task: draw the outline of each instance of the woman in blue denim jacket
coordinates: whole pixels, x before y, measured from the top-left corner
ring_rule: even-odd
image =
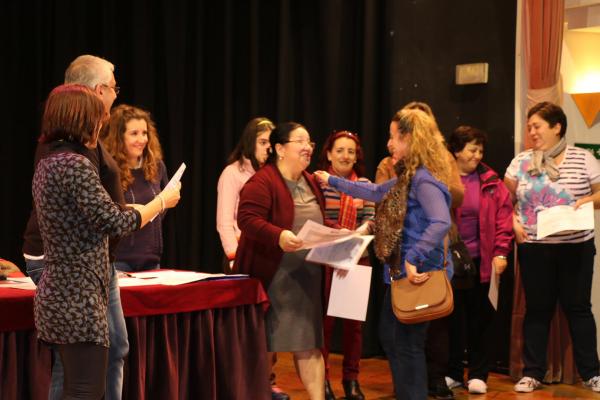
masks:
[[[378,202],[384,201],[377,210],[376,225],[376,249],[378,256],[385,253],[384,282],[390,284],[390,266],[400,268],[401,274],[393,279],[407,277],[412,283],[421,283],[430,278],[427,272],[444,268],[444,240],[451,223],[449,210],[451,199],[448,189],[450,170],[446,164],[445,149],[443,143],[437,140],[433,132],[436,126],[432,118],[420,110],[402,110],[396,113],[389,126],[395,155],[400,161],[396,167],[398,178],[379,185],[360,182],[350,182],[318,170],[315,174],[321,182],[326,183],[338,190],[353,196]],[[398,321],[392,311],[390,291],[387,285],[380,321],[380,339],[389,361],[395,388],[396,399],[411,400],[422,400],[427,398],[427,373],[424,348],[428,323],[406,325]]]

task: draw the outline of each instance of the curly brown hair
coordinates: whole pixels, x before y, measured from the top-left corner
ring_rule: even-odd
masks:
[[[124,136],[126,132],[126,125],[130,120],[139,119],[146,121],[147,125],[148,142],[144,150],[142,160],[142,167],[145,179],[151,182],[158,182],[160,178],[160,174],[159,165],[163,158],[162,151],[155,125],[150,113],[140,108],[125,104],[121,104],[111,110],[109,122],[101,134],[102,141],[106,148],[116,161],[120,169],[121,187],[125,192],[133,182],[134,179],[131,173],[124,141]]]

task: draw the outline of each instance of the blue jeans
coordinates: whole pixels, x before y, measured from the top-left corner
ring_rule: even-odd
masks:
[[[110,346],[108,356],[108,368],[107,372],[105,400],[120,400],[122,396],[124,359],[127,355],[129,350],[129,345],[125,321],[121,303],[117,274],[113,266],[111,279],[109,285],[109,294],[107,314],[108,320]],[[64,375],[63,367],[57,351],[52,348],[54,363],[53,362],[51,385],[49,393],[49,400],[58,400],[62,398]],[[36,284],[39,282],[45,265],[44,260],[26,260],[26,269],[28,274]]]
[[[387,284],[383,302],[379,328],[380,340],[389,362],[395,389],[396,400],[426,400],[428,395],[427,378],[427,371],[425,357],[425,342],[427,330],[429,323],[414,324],[410,325],[399,322],[392,311],[390,286]]]
[[[118,271],[127,272],[137,272],[149,270],[158,269],[160,268],[160,264],[157,264],[153,266],[149,266],[139,269],[141,268],[135,269],[134,267],[127,263],[122,261],[116,261],[112,264]]]

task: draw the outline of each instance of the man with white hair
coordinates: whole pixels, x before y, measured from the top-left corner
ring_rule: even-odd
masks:
[[[110,348],[109,347],[105,400],[120,400],[122,396],[124,358],[127,354],[129,349],[126,326],[121,304],[120,295],[116,270],[113,268],[109,290],[108,317]],[[66,70],[64,83],[80,84],[90,87],[102,101],[108,114],[119,92],[114,75],[114,65],[105,59],[90,55],[81,55],[74,60]],[[119,168],[114,160],[98,140],[98,145],[96,149],[90,150],[84,154],[98,169],[101,182],[114,202],[124,205],[125,203],[120,184]],[[39,230],[35,208],[33,208],[25,231],[23,251],[27,273],[37,285],[45,267],[43,245]],[[58,352],[53,350],[54,359],[49,400],[57,400],[62,398],[63,390],[64,371]],[[35,164],[47,155],[50,149],[44,144],[38,144],[35,155]],[[110,244],[110,250],[111,260],[116,241],[112,240]]]

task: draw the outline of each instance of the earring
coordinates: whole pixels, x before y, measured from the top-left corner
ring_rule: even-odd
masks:
[[[279,160],[283,160],[283,156],[279,156],[278,158]]]

